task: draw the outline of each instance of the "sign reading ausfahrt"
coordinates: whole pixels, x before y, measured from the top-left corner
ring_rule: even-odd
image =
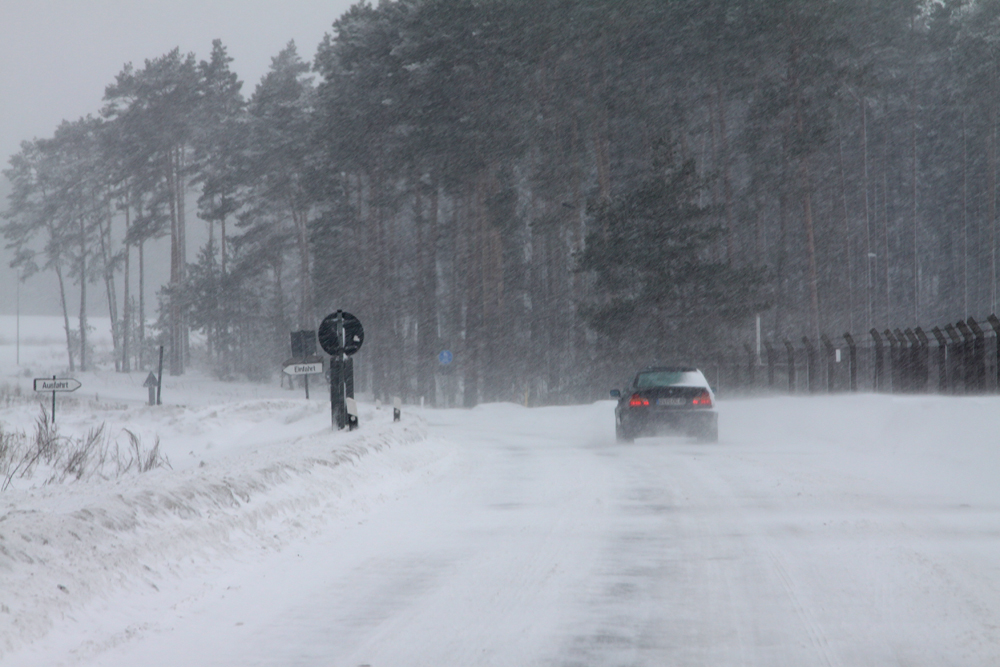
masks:
[[[79,389],[82,385],[78,380],[70,378],[58,378],[54,376],[50,379],[44,378],[35,378],[33,386],[35,392],[52,392],[52,404],[51,421],[55,425],[56,417],[56,392],[71,392]]]
[[[50,379],[36,378],[34,381],[34,391],[39,392],[71,392],[79,389],[82,385],[78,380],[69,378],[54,378]]]

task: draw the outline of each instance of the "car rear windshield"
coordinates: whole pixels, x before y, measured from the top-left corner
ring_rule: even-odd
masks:
[[[674,386],[704,386],[705,382],[700,372],[694,371],[673,371],[665,370],[663,371],[651,371],[640,373],[637,377],[635,383],[635,388],[640,389]]]

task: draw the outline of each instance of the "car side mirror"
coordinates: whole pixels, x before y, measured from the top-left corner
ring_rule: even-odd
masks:
[[[620,390],[616,389],[612,389],[611,391],[610,389],[610,396],[613,398],[620,398],[621,394]]]

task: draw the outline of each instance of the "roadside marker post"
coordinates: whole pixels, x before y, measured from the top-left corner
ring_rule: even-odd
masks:
[[[358,428],[358,414],[357,403],[353,397],[345,397],[345,403],[347,415],[347,423],[349,431]]]
[[[161,394],[163,371],[163,358],[164,348],[161,344],[159,347],[159,360],[157,377],[156,400],[156,405],[161,405]]]
[[[75,391],[82,386],[78,380],[71,378],[58,378],[54,374],[51,379],[45,378],[35,378],[33,384],[33,388],[35,392],[52,392],[52,407],[51,420],[54,425],[56,418],[56,392],[70,392]]]
[[[153,407],[156,403],[156,394],[159,383],[158,378],[151,372],[150,372],[144,382],[143,386],[148,388],[148,404]]]

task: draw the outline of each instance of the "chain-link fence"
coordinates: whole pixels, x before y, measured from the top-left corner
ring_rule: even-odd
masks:
[[[893,393],[926,393],[979,394],[1000,392],[1000,320],[992,313],[987,319],[988,326],[985,330],[973,317],[943,326],[934,326],[927,332],[921,327],[879,331],[873,328],[866,336],[855,336],[849,333],[834,337],[823,335],[817,340],[804,336],[800,339],[762,340],[759,345],[746,343],[743,348],[705,356],[698,364],[718,392],[735,394],[765,391],[794,394],[870,391]]]

